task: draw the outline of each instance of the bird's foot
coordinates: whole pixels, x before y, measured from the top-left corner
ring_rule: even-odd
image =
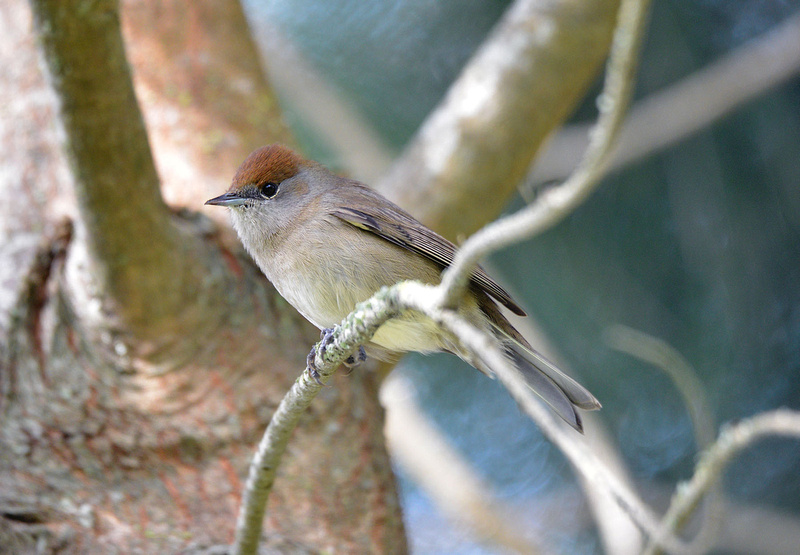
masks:
[[[348,368],[348,375],[352,370],[352,369],[358,366],[362,363],[367,360],[367,356],[363,346],[359,346],[358,349],[357,356],[351,355],[345,360],[343,364]]]
[[[316,355],[317,353],[316,346],[313,346],[307,357],[307,367],[312,377],[319,385],[323,385],[320,379],[320,375],[316,366]],[[324,356],[325,353],[328,347],[333,341],[333,328],[325,328],[321,330],[320,337],[320,349],[319,347],[320,356]]]

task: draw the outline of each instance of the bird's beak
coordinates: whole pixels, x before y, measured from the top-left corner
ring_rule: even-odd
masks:
[[[224,194],[206,201],[204,204],[207,205],[215,205],[229,207],[239,206],[245,203],[246,199],[233,192],[229,192]]]

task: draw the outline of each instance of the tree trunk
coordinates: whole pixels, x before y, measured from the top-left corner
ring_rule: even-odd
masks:
[[[194,247],[191,235],[182,237],[159,193],[158,180],[141,114],[136,100],[121,35],[116,0],[100,0],[88,8],[79,2],[56,0],[34,0],[32,5],[40,42],[44,51],[52,83],[60,101],[61,118],[65,128],[67,153],[73,170],[80,218],[77,222],[77,240],[86,245],[88,252],[85,262],[86,280],[95,283],[103,301],[113,302],[112,311],[138,336],[157,341],[179,333],[175,325],[190,299],[187,293],[200,289],[201,269],[189,251]]]
[[[75,170],[78,210],[65,219],[53,218],[68,195],[68,177],[53,128],[51,101],[24,106],[10,100],[50,94],[35,66],[30,14],[23,2],[3,3],[0,12],[15,59],[2,60],[22,76],[22,94],[7,83],[2,88],[26,151],[12,151],[15,178],[3,180],[1,193],[12,204],[2,230],[4,271],[0,336],[0,544],[11,552],[156,552],[193,551],[231,542],[242,486],[252,451],[278,401],[302,369],[306,354],[318,335],[274,291],[229,235],[203,216],[171,212],[164,206],[130,85],[113,2],[85,3],[35,2],[43,45],[60,99],[70,159]],[[173,181],[164,188],[175,191],[182,187],[172,166],[190,165],[189,177],[212,168],[226,179],[215,184],[217,195],[253,143],[289,139],[281,122],[259,128],[275,111],[237,2],[133,3],[128,27],[140,94],[146,93],[145,120],[157,120],[156,159]],[[266,516],[265,544],[287,551],[404,552],[405,540],[390,462],[384,448],[377,373],[361,370],[339,378],[311,408],[286,457]],[[245,75],[250,84],[235,102],[219,100],[242,81],[221,86],[209,77],[229,74]],[[183,201],[198,208],[210,194],[196,185]],[[170,139],[163,115],[182,111]],[[190,100],[174,92],[169,84],[192,84]],[[261,107],[251,120],[235,112],[243,106]],[[203,139],[219,128],[223,138],[211,145]],[[196,38],[213,35],[213,42],[198,44]],[[142,29],[154,29],[139,46]]]

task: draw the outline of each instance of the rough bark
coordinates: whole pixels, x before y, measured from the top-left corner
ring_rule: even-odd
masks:
[[[50,93],[34,63],[18,67],[8,57],[2,61],[25,78],[1,86],[5,109],[15,116],[12,129],[0,127],[12,148],[0,153],[14,170],[2,175],[0,194],[11,203],[2,212],[21,216],[3,221],[0,238],[4,295],[0,311],[0,545],[12,552],[186,552],[231,542],[244,477],[253,448],[278,401],[300,371],[317,334],[279,298],[226,232],[194,213],[171,213],[161,204],[152,167],[105,172],[75,218],[76,235],[69,220],[59,223],[52,217],[69,193],[69,176],[59,151]],[[190,166],[189,172],[168,171],[173,192],[197,174],[218,194],[252,143],[288,139],[281,123],[261,129],[274,110],[242,122],[241,106],[263,106],[270,93],[257,64],[240,60],[258,60],[237,2],[142,3],[127,25],[152,30],[143,55],[134,42],[146,32],[130,32],[134,57],[144,70],[138,93],[146,92],[145,119],[156,122],[159,167]],[[382,440],[382,410],[377,401],[377,374],[360,370],[337,379],[305,416],[281,469],[265,525],[266,545],[286,551],[403,552],[406,547],[391,467]],[[81,263],[108,256],[121,274],[132,270],[114,258],[114,248],[131,249],[163,233],[180,239],[155,248],[167,250],[166,292],[144,283],[152,296],[135,301],[167,313],[168,295],[179,294],[179,341],[156,353],[151,332],[135,323],[155,316],[126,296],[121,303],[99,303],[105,278],[88,284]],[[154,225],[166,229],[134,238],[130,226],[124,234],[135,245],[91,245],[91,233],[108,231],[109,222],[90,222],[99,203],[105,211],[154,209]],[[30,61],[35,46],[30,13],[23,2],[9,2],[0,7],[10,48],[0,52]],[[69,141],[75,132],[96,133],[103,116],[122,117],[108,106],[95,110],[76,99],[77,115],[64,118]],[[71,5],[77,15],[99,25],[114,24],[113,3]],[[110,61],[60,52],[62,88],[78,77],[67,65],[93,59],[101,69]],[[226,65],[250,83],[231,102],[228,77],[209,70]],[[141,189],[149,199],[141,208],[101,196]],[[208,33],[215,38],[182,57],[175,37],[201,37]],[[129,111],[114,127],[141,129],[141,119]],[[191,102],[168,88],[170,83],[193,83]],[[98,50],[122,48],[110,38],[88,34]],[[199,207],[210,194],[196,186],[184,203]],[[226,138],[204,149],[204,137],[218,127]],[[53,28],[46,32],[80,35],[74,28]],[[134,260],[140,269],[156,263],[146,257]],[[133,101],[129,91],[116,92],[117,101]],[[115,283],[110,298],[129,293]],[[72,84],[91,92],[99,83]],[[102,168],[122,161],[94,160]],[[176,115],[170,136],[166,115]],[[76,171],[76,181],[96,179]],[[207,170],[221,179],[215,183],[203,173]],[[116,311],[131,302],[133,312]],[[146,145],[131,149],[141,157]]]
[[[32,4],[38,34],[53,86],[59,98],[61,119],[65,128],[66,148],[74,175],[80,217],[77,228],[77,240],[86,243],[89,253],[87,271],[100,290],[108,292],[115,313],[134,331],[151,339],[158,339],[173,328],[176,317],[189,300],[186,292],[199,290],[199,269],[188,252],[181,252],[191,239],[181,237],[159,193],[158,180],[143,122],[134,93],[121,35],[116,0],[101,0],[90,6],[81,1],[36,0]]]

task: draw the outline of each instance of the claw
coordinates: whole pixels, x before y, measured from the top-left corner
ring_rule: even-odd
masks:
[[[315,358],[316,360],[316,348],[313,346],[307,357],[307,368],[310,372],[311,376],[319,385],[323,385],[320,379],[320,375],[316,367]]]
[[[320,379],[320,375],[316,366],[316,345],[311,350],[307,357],[307,367],[312,377],[319,385],[323,385]],[[333,342],[333,328],[323,328],[320,333],[320,356],[324,356],[328,346]]]
[[[366,361],[367,357],[366,353],[363,347],[359,345],[357,359],[354,355],[350,355],[343,363],[348,369],[347,374],[349,375],[355,367]]]
[[[363,346],[359,346],[357,358],[353,355],[349,356],[344,362],[344,363],[348,368],[352,368],[359,365],[367,360],[367,356]]]
[[[320,356],[324,356],[326,352],[328,347],[333,341],[333,328],[325,328],[321,330],[320,337]]]

